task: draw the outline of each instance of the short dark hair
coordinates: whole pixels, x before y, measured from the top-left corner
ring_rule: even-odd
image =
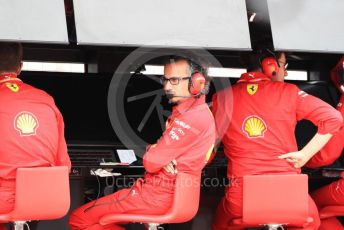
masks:
[[[241,61],[245,68],[247,68],[248,73],[249,72],[254,71],[260,71],[261,69],[261,64],[260,60],[261,56],[260,54],[253,52],[255,53],[248,53],[244,52],[246,53],[241,53],[240,56]]]
[[[240,57],[241,59],[242,64],[246,67],[248,72],[255,71],[260,71],[261,69],[261,62],[264,58],[271,57],[275,58],[277,62],[281,56],[283,52],[273,52],[269,50],[260,50],[258,51],[257,51],[249,53],[245,52],[246,53],[241,53]]]
[[[20,43],[12,42],[0,42],[0,72],[13,72],[17,71],[21,63],[23,55],[22,46]]]

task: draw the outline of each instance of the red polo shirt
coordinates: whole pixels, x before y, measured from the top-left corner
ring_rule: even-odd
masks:
[[[312,121],[318,128],[318,133],[323,134],[336,132],[340,128],[342,121],[341,114],[326,103],[319,99],[307,94],[299,89],[294,85],[281,82],[273,82],[266,76],[259,72],[250,72],[242,75],[238,83],[231,88],[226,89],[213,96],[213,107],[218,133],[223,134],[222,141],[224,145],[224,151],[229,160],[227,173],[229,177],[241,177],[245,175],[276,173],[299,173],[301,169],[297,169],[283,159],[278,159],[278,155],[298,151],[294,133],[297,120],[306,119]]]
[[[177,167],[178,172],[187,172],[192,174],[199,175],[204,167],[211,152],[215,141],[215,125],[213,116],[208,106],[205,102],[205,97],[201,96],[199,99],[193,98],[188,99],[182,103],[173,107],[172,115],[168,119],[166,123],[166,129],[161,137],[156,144],[151,146],[144,156],[144,166],[147,173],[145,176],[141,191],[142,198],[148,202],[157,202],[157,200],[163,200],[168,202],[172,202],[175,176],[166,172],[163,167],[175,159],[177,162]]]
[[[70,167],[71,163],[68,154],[64,134],[64,124],[62,116],[55,104],[51,96],[42,91],[24,83],[13,75],[8,76],[2,75],[0,78],[0,155],[0,179],[14,179],[16,174],[16,169],[22,167],[53,166],[64,165]]]

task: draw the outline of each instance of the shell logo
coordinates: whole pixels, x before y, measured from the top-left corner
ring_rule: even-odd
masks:
[[[264,137],[264,133],[266,132],[267,128],[266,124],[265,124],[264,120],[257,116],[249,116],[244,120],[242,128],[244,133],[250,138],[253,138]]]
[[[34,114],[24,111],[17,114],[14,120],[14,128],[19,132],[21,136],[27,136],[36,135],[36,131],[39,126],[38,120],[37,119]]]

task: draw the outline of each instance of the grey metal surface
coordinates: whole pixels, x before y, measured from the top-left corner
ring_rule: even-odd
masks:
[[[68,38],[65,13],[64,4],[64,0],[47,0],[0,0],[0,23],[1,27],[0,32],[0,41],[21,41],[28,42],[51,43],[68,43]]]
[[[246,50],[251,48],[247,18],[245,1],[239,0],[190,0],[186,1],[182,0],[167,1],[155,0],[101,0],[75,0],[74,5],[76,27],[78,44],[120,45],[121,46],[125,45],[138,46],[142,45],[172,47],[198,47]]]
[[[268,4],[271,26],[274,45],[276,50],[287,50],[302,51],[317,52],[340,53],[344,53],[344,31],[343,27],[344,17],[344,0],[268,0]]]

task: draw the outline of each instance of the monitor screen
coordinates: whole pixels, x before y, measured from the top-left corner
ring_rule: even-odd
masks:
[[[60,74],[44,73],[23,73],[21,77],[22,80],[27,83],[45,91],[53,97],[57,106],[63,115],[65,123],[65,136],[67,141],[102,141],[119,142],[114,131],[111,126],[107,110],[107,95],[110,78],[108,77],[87,77],[76,74],[72,76]]]

